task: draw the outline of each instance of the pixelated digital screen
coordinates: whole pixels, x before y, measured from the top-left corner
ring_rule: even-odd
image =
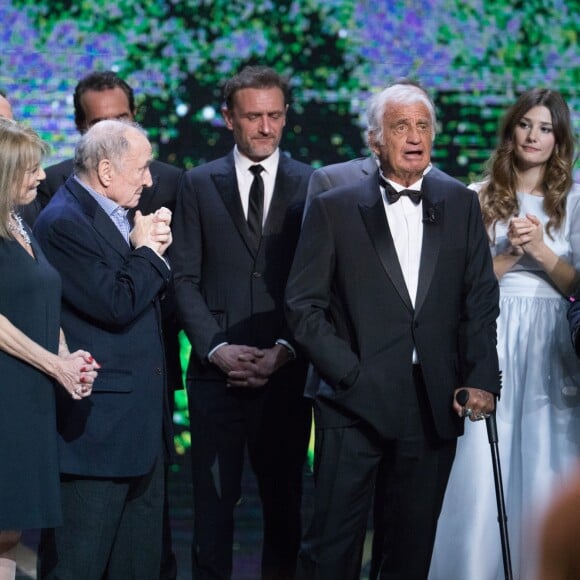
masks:
[[[262,0],[151,0],[144,2],[125,0],[3,0],[0,4],[0,89],[7,93],[16,118],[32,125],[53,147],[47,164],[71,157],[78,136],[73,123],[72,93],[77,80],[93,69],[113,69],[134,87],[139,105],[139,120],[149,132],[159,159],[188,168],[220,156],[230,150],[233,141],[220,116],[222,82],[245,64],[266,63],[292,79],[293,98],[282,146],[293,157],[316,166],[343,161],[366,154],[364,135],[366,100],[371,93],[404,75],[422,83],[436,102],[439,124],[433,159],[440,168],[468,183],[479,177],[495,143],[498,120],[521,91],[534,87],[549,87],[561,91],[571,108],[576,136],[580,127],[579,0],[416,0],[412,1],[364,0]]]

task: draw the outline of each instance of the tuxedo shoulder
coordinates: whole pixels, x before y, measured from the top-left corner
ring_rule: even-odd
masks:
[[[156,160],[152,160],[150,167],[151,172],[159,175],[163,177],[172,176],[178,178],[183,172],[184,174],[184,169],[168,163],[162,161]]]
[[[307,175],[314,173],[314,168],[310,165],[306,163],[296,160],[282,152],[281,153],[280,158],[281,166],[291,169],[294,171]]]
[[[222,173],[234,170],[233,157],[228,155],[204,163],[187,170],[186,169],[185,176],[192,177],[215,173]]]
[[[344,173],[357,172],[362,171],[363,167],[369,163],[369,157],[360,157],[357,158],[337,163],[327,165],[320,167],[315,170],[315,173],[319,174],[336,175],[334,174],[340,175]]]
[[[68,175],[72,174],[74,167],[74,161],[71,157],[71,159],[66,159],[64,160],[49,166],[44,169],[47,176],[48,177],[55,175]]]
[[[347,204],[353,204],[358,206],[359,202],[366,200],[371,196],[379,196],[379,188],[375,175],[371,175],[356,182],[347,183],[332,188],[326,191],[322,192],[316,197],[320,197],[325,204],[337,204],[342,205]]]
[[[463,190],[468,189],[466,184],[437,168],[433,167],[425,176],[424,178],[427,182],[431,182],[434,184],[441,184],[447,187],[452,187]]]

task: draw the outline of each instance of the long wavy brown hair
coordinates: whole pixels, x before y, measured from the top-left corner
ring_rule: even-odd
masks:
[[[523,92],[505,116],[501,124],[499,134],[499,143],[488,163],[485,177],[486,181],[479,193],[484,223],[488,229],[498,221],[506,221],[519,213],[519,206],[516,192],[519,171],[514,144],[514,131],[517,125],[530,109],[537,106],[544,106],[550,111],[555,142],[553,153],[545,164],[541,185],[544,196],[544,209],[549,217],[546,227],[547,234],[551,236],[552,231],[561,227],[565,217],[566,197],[573,184],[574,140],[571,125],[569,108],[559,92],[548,89],[533,89]]]

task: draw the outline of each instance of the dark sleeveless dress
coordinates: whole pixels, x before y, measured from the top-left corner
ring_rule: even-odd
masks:
[[[22,529],[59,526],[61,521],[59,474],[54,393],[55,383],[49,376],[0,349],[0,529]],[[52,352],[58,352],[61,283],[58,273],[51,266],[33,239],[32,244],[36,259],[32,258],[16,241],[0,238],[0,313],[30,338]]]

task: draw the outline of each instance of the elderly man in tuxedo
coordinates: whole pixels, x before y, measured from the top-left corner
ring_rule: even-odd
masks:
[[[314,516],[301,545],[297,578],[333,580],[359,578],[367,517],[379,464],[384,472],[377,484],[384,486],[382,511],[384,535],[379,577],[404,580],[419,580],[427,577],[438,516],[465,413],[476,421],[492,411],[499,386],[495,320],[498,313],[498,291],[476,195],[456,180],[431,167],[430,157],[436,122],[433,104],[420,87],[397,83],[370,99],[368,142],[380,165],[368,178],[315,196],[306,216],[287,287],[287,316],[296,341],[308,355],[322,379],[310,395],[315,399],[316,440]],[[459,405],[453,397],[461,387],[469,391],[469,410]]]
[[[283,295],[300,229],[310,167],[283,154],[279,148],[288,108],[288,82],[269,67],[246,67],[225,83],[223,116],[236,145],[229,155],[188,171],[177,206],[173,228],[175,240],[171,253],[179,315],[192,347],[187,376],[191,424],[194,507],[193,578],[230,578],[232,571],[233,510],[241,494],[241,480],[245,446],[258,483],[264,518],[262,578],[276,580],[293,578],[300,537],[300,514],[302,474],[309,436],[311,409],[303,396],[306,362],[295,350],[284,316]]]
[[[363,157],[322,167],[314,171],[309,181],[305,209],[306,213],[314,197],[333,188],[350,184],[354,184],[377,172],[378,160],[373,153],[369,157]],[[376,482],[375,487],[376,494],[373,501],[373,522],[374,528],[372,538],[372,554],[368,577],[373,580],[377,577],[382,558],[382,546],[384,538],[382,511],[384,486]],[[313,392],[317,385],[310,385],[311,382],[319,380],[316,372],[311,365],[307,378],[307,391]],[[394,84],[414,86],[424,91],[428,99],[428,94],[419,84],[409,78],[399,78]],[[383,463],[377,471],[377,480],[381,480]],[[431,167],[430,171],[434,172],[433,175],[437,174],[438,169]]]
[[[131,228],[127,210],[137,207],[143,188],[151,185],[150,164],[153,150],[144,132],[134,124],[117,121],[101,121],[82,136],[75,150],[75,174],[59,189],[36,222],[34,231],[43,251],[62,277],[62,327],[72,348],[88,344],[102,367],[91,398],[71,406],[69,399],[56,392],[63,513],[63,526],[43,531],[39,551],[39,578],[100,580],[104,577],[158,580],[160,571],[164,488],[163,465],[170,434],[159,298],[167,286],[172,272],[163,256],[172,240],[170,228],[171,212],[166,207],[146,216],[137,211]]]

